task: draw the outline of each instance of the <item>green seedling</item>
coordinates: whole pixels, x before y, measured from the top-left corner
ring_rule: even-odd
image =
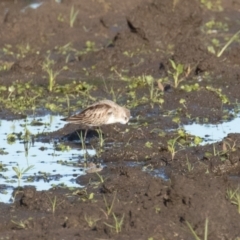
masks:
[[[103,194],[104,204],[105,202],[106,211],[105,211],[102,209],[101,209],[104,213],[105,214],[107,219],[108,219],[108,218],[112,212],[114,204],[116,197],[117,192],[114,192],[114,194],[110,207],[109,204],[107,202],[106,198]]]
[[[79,195],[83,196],[81,198],[81,200],[85,202],[85,201],[89,200],[87,201],[95,199],[94,198],[94,193],[92,193],[88,194],[87,190],[85,189],[82,190],[78,190],[72,194],[75,195]]]
[[[161,209],[160,207],[156,206],[154,208],[156,213],[158,213],[156,214],[160,213]]]
[[[178,124],[180,124],[181,120],[180,117],[176,116],[177,117],[173,117],[172,120],[174,122]]]
[[[105,140],[103,137],[103,134],[101,129],[97,129],[96,131],[97,131],[99,138],[99,144],[100,148],[103,148]]]
[[[62,46],[57,46],[53,49],[57,50],[58,53],[64,55],[65,55],[72,51],[76,51],[72,46],[72,42],[70,42]]]
[[[238,36],[240,32],[240,30],[232,36],[229,40],[218,53],[217,56],[217,57],[221,57],[221,56],[224,52],[229,46],[231,43],[237,39],[238,39]]]
[[[222,147],[224,152],[232,152],[236,151],[236,144],[237,140],[233,141],[232,139],[228,138],[227,139],[223,141],[223,145]],[[233,143],[232,145],[227,141],[233,142]]]
[[[114,213],[112,213],[114,220],[114,225],[111,225],[105,222],[104,223],[105,225],[115,230],[117,232],[115,233],[119,233],[121,232],[124,218],[124,213],[120,219],[118,219]]]
[[[201,239],[194,230],[190,223],[187,221],[186,222],[186,223],[192,234],[195,240],[201,240]],[[206,218],[205,223],[204,236],[204,240],[207,240],[208,238],[208,218]]]
[[[71,149],[71,147],[63,144],[64,143],[62,143],[55,145],[55,146],[54,150],[57,151],[65,152],[66,151],[70,151]]]
[[[9,153],[8,152],[3,149],[5,148],[0,148],[0,155],[8,155]],[[3,163],[0,163],[0,166],[2,166],[1,164]],[[0,168],[1,170],[1,167]]]
[[[16,139],[16,135],[13,133],[9,134],[7,136],[7,143],[11,145],[15,143]]]
[[[208,10],[215,11],[222,11],[223,9],[222,4],[221,6],[222,2],[221,0],[210,1],[212,0],[202,0],[200,1]]]
[[[219,89],[214,88],[210,86],[208,86],[205,88],[209,91],[211,91],[217,94],[217,95],[221,100],[223,104],[229,104],[230,102],[228,98],[225,94],[222,94],[222,89],[219,88]]]
[[[160,103],[162,105],[164,102],[164,100],[159,96],[163,95],[163,91],[160,91],[159,87],[156,87],[155,85],[155,81],[153,77],[149,75],[145,76],[144,75],[144,80],[145,80],[148,86],[149,90],[149,99],[154,103]],[[153,108],[153,105],[152,106]]]
[[[102,176],[98,173],[96,171],[96,175],[99,177],[100,183],[104,183],[106,179],[102,178],[104,177]]]
[[[204,24],[204,31],[206,31],[206,32],[211,34],[212,32],[218,30],[216,31],[227,32],[229,31],[229,28],[228,23],[219,21],[215,21],[215,19],[213,19],[209,21]]]
[[[101,219],[97,219],[90,216],[89,217],[86,215],[84,215],[84,218],[90,228],[92,228],[96,226],[97,221],[98,221]]]
[[[9,100],[14,92],[15,92],[16,88],[12,85],[13,86],[9,86],[8,88],[9,96],[8,94],[8,98]]]
[[[235,189],[237,190],[227,189],[227,195],[226,193],[227,199],[229,199],[232,204],[237,205],[239,215],[240,213],[240,192],[239,188]]]
[[[74,6],[71,7],[70,16],[70,27],[72,28],[76,19],[79,12],[79,10],[75,11],[74,10]]]
[[[65,20],[64,15],[63,17],[62,13],[59,13],[58,17],[57,18],[58,21],[60,22],[64,22]]]
[[[187,109],[186,102],[186,100],[185,99],[181,99],[180,98],[179,103],[182,104],[185,109]]]
[[[15,53],[12,51],[12,45],[9,44],[5,44],[3,48],[2,47],[2,52],[6,55],[14,56]]]
[[[84,137],[82,131],[81,130],[80,135],[77,131],[77,134],[80,140],[82,148],[84,151],[84,157],[83,155],[85,162],[87,160],[88,152],[87,154],[86,142],[85,144],[87,134],[87,130],[85,130],[85,132]]]
[[[175,145],[179,144],[181,147],[182,145],[176,141],[182,136],[179,136],[173,139],[168,140],[167,144],[168,146],[168,150],[171,154],[171,159],[173,160],[175,157],[176,153],[182,150],[184,149],[181,149],[177,150],[176,148],[177,146]]]
[[[150,148],[152,148],[153,143],[148,141],[148,142],[145,143],[145,147]]]
[[[198,83],[194,83],[196,84],[189,85],[187,84],[183,85],[182,84],[180,88],[185,91],[188,92],[196,91],[200,89],[200,87]]]
[[[28,172],[30,170],[34,168],[34,165],[30,165],[30,166],[24,169],[23,167],[22,170],[19,166],[17,167],[12,167],[12,168],[15,172],[17,176],[18,180],[18,187],[20,187],[20,183],[22,178],[24,174]]]
[[[55,63],[55,61],[50,59],[50,56],[48,56],[47,58],[46,56],[44,63],[43,61],[42,70],[46,72],[48,76],[48,88],[49,92],[53,92],[54,88],[56,84],[56,78],[60,73],[62,70],[62,69],[58,71],[54,71],[53,68],[53,67]]]
[[[112,98],[114,102],[117,102],[118,100],[121,96],[123,91],[125,91],[124,88],[121,92],[119,87],[116,92],[115,90],[114,90],[112,86],[111,86],[110,90],[106,83],[105,79],[103,79],[104,86],[105,88],[105,92],[111,95],[111,99]]]
[[[84,53],[96,51],[97,50],[95,42],[87,41],[86,40],[85,47],[85,52]]]
[[[201,142],[202,144],[203,139],[201,137],[195,136],[194,139],[194,143],[197,147]]]
[[[32,136],[31,132],[27,129],[27,126],[25,126],[24,133],[21,137],[23,139],[24,143],[25,156],[26,158],[28,157],[28,153],[32,143]]]
[[[67,113],[69,116],[70,110],[70,102],[69,95],[68,94],[64,95],[66,96],[67,108]]]
[[[182,64],[177,64],[172,60],[171,59],[169,60],[174,71],[170,71],[169,69],[168,73],[171,75],[172,75],[174,82],[174,87],[177,88],[180,83],[185,79],[184,77],[180,78],[180,74],[181,76],[184,70],[184,65]]]
[[[18,52],[17,54],[17,58],[23,58],[27,56],[25,55],[32,51],[33,52],[33,50],[31,50],[31,48],[28,42],[26,45],[20,45],[20,44],[16,46]]]
[[[15,224],[18,229],[27,229],[29,224],[28,220],[24,220],[23,222],[23,220],[17,221],[11,220],[12,223]]]
[[[124,51],[123,54],[124,55],[130,58],[132,58],[134,56],[134,52]]]
[[[215,144],[213,144],[213,150],[212,154],[211,152],[206,152],[205,155],[207,157],[215,156],[216,157],[221,157],[219,158],[223,161],[227,159],[225,158],[229,155],[227,154],[232,150],[227,148],[227,145],[224,141],[223,144],[222,150],[217,150]]]
[[[189,172],[191,172],[194,168],[190,162],[189,161],[188,156],[186,156],[186,163],[188,171]]]
[[[38,97],[42,96],[43,91],[43,87],[37,87],[31,84],[31,82],[20,83],[19,81],[16,81],[10,85],[3,93],[8,94],[8,97],[0,97],[0,101],[1,105],[12,110],[12,111],[21,112],[31,109],[34,111],[36,108],[36,101]]]
[[[0,65],[0,72],[3,71],[9,71],[13,65],[15,63],[11,62],[2,62]],[[1,93],[1,88],[0,91]]]
[[[55,195],[53,199],[52,200],[48,194],[46,194],[51,204],[52,213],[54,214],[56,210],[57,202],[57,198]]]

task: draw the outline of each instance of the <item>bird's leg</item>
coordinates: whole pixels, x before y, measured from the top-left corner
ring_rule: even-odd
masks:
[[[84,137],[83,135],[83,131],[81,129],[80,133],[77,132],[78,135],[82,146],[82,150],[84,150],[84,152],[85,152],[83,156],[86,161],[87,159],[87,157],[88,153],[87,155],[86,142],[85,144],[88,129],[86,129],[84,133]]]
[[[99,126],[97,130],[99,139],[99,144],[100,148],[102,148],[104,144],[103,134],[101,129]]]
[[[84,138],[84,142],[86,145],[86,140],[88,129],[88,128],[85,129]]]
[[[82,147],[84,150],[85,151],[84,156],[85,161],[87,161],[88,157],[88,154],[86,146],[86,141],[87,133],[88,129],[85,129],[84,136],[84,138],[82,140]]]

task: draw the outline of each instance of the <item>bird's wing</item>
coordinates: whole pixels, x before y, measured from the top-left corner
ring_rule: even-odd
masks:
[[[94,104],[88,107],[81,112],[66,119],[64,120],[73,123],[79,124],[83,124],[93,126],[98,126],[104,124],[104,119],[105,119],[111,115],[113,111],[112,107],[109,105],[108,104],[99,102],[98,104]]]

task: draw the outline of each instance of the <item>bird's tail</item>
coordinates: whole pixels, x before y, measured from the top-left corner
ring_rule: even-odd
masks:
[[[62,121],[67,121],[67,118],[61,118],[63,119],[59,119]]]
[[[77,116],[72,116],[70,117],[69,117],[61,119],[63,121],[65,121],[71,123],[79,124],[81,122],[81,118],[80,118]]]

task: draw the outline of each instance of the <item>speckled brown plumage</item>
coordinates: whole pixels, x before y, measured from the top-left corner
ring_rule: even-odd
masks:
[[[127,108],[123,107],[120,106],[112,101],[108,100],[103,100],[89,106],[79,113],[77,114],[64,119],[62,120],[75,124],[81,124],[90,127],[95,127],[104,125],[108,124],[119,123],[125,124],[129,121],[130,117],[130,112]]]

